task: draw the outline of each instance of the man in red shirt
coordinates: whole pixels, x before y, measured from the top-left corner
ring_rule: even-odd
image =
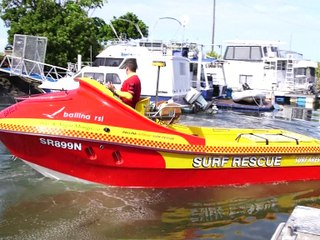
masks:
[[[107,88],[109,89],[115,94],[120,97],[121,100],[126,104],[132,107],[133,108],[135,108],[136,103],[140,100],[141,90],[141,83],[139,78],[137,74],[136,73],[137,68],[137,64],[135,60],[127,60],[126,65],[126,71],[128,78],[124,81],[120,90],[116,90],[114,86],[110,83],[107,84]]]

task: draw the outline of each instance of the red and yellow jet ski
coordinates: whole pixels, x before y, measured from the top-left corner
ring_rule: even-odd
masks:
[[[150,119],[136,110],[124,104],[102,85],[94,80],[81,78],[79,89],[43,94],[28,98],[0,111],[0,139],[10,152],[44,175],[57,179],[89,182],[115,186],[165,188],[200,187],[235,184],[266,183],[284,181],[311,180],[320,179],[320,140],[288,131],[264,129],[233,129],[190,126],[175,124],[163,124],[161,120]]]

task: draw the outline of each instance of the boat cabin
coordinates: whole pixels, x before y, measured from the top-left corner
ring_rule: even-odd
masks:
[[[133,42],[119,43],[109,46],[98,55],[95,60],[92,67],[84,67],[81,71],[81,76],[94,78],[104,84],[109,81],[116,85],[119,87],[126,78],[125,69],[125,64],[127,59],[136,59],[138,66],[137,73],[141,81],[142,87],[142,96],[156,96],[156,90],[158,84],[158,94],[159,100],[178,99],[183,98],[190,89],[189,72],[189,59],[173,51],[169,52],[165,47],[165,45],[159,42],[153,43],[145,41],[143,42]],[[159,68],[151,64],[155,61],[161,61],[165,63],[163,67]],[[158,70],[159,74],[159,80],[158,77]]]
[[[221,96],[223,88],[226,84],[223,69],[223,61],[213,58],[206,58],[202,59],[194,58],[190,60],[191,85],[194,88],[200,91],[205,99],[206,100],[210,100],[214,97]],[[200,74],[197,73],[200,71]]]
[[[315,82],[315,75],[316,63],[308,60],[303,60],[302,55],[291,51],[283,51],[279,50],[280,42],[264,41],[237,41],[233,42],[229,42],[226,47],[224,57],[224,68],[226,80],[229,87],[235,90],[241,90],[243,85],[247,84],[253,89],[273,91],[293,92],[302,91],[307,93]]]

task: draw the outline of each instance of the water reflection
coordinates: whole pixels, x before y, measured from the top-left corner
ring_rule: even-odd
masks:
[[[294,107],[286,106],[280,111],[273,111],[271,114],[273,118],[281,118],[287,120],[302,120],[309,121],[320,122],[320,112],[319,110],[315,110],[308,108],[298,107]]]
[[[257,239],[255,235],[248,238],[255,224],[258,229],[267,228],[268,232],[263,235],[259,234],[263,240],[271,237],[279,222],[284,221],[296,205],[312,206],[319,207],[320,197],[319,182],[306,182],[284,183],[264,185],[251,185],[239,187],[233,186],[209,188],[175,189],[140,189],[114,188],[52,181],[48,179],[38,180],[37,186],[27,188],[35,194],[31,195],[26,193],[15,204],[8,204],[1,217],[0,236],[9,236],[15,239],[62,239],[68,237],[68,239],[163,239],[193,239],[214,237],[220,239],[241,239],[241,235],[246,237],[242,239]],[[54,193],[46,191],[49,186]]]

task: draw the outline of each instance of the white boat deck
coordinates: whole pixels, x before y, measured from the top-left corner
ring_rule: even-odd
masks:
[[[296,206],[286,223],[281,223],[278,227],[271,239],[272,240],[320,240],[320,226],[319,222],[320,218],[320,209],[315,208],[311,207],[300,206]]]

